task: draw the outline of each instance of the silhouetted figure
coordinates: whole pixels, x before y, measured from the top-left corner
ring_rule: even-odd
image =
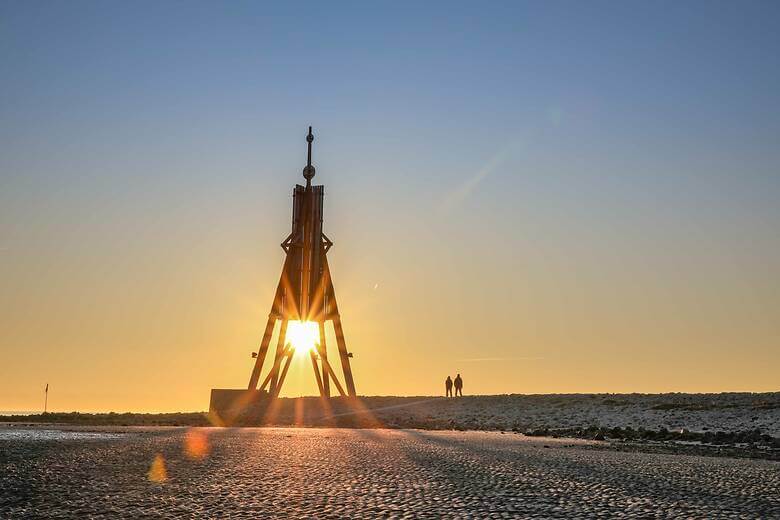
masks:
[[[450,397],[454,396],[452,394],[453,382],[450,376],[448,374],[446,381],[445,380],[446,393],[446,397]]]
[[[460,395],[462,398],[463,394],[462,393],[463,381],[459,373],[457,376],[454,381],[455,392],[455,396],[456,396]]]

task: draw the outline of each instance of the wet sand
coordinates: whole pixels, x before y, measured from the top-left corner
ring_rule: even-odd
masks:
[[[174,517],[315,517],[319,518],[378,517],[436,518],[440,517],[553,518],[630,516],[635,517],[662,516],[757,518],[780,517],[780,464],[771,461],[609,451],[600,449],[600,442],[537,438],[493,432],[448,432],[409,430],[365,430],[292,428],[188,429],[115,428],[110,431],[65,431],[17,427],[0,429],[0,518],[112,516],[136,519],[144,515]],[[157,454],[160,462],[150,471]]]

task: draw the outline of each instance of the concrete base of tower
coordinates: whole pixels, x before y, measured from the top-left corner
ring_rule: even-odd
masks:
[[[266,391],[242,389],[212,389],[210,398],[209,413],[214,425],[231,425],[237,422],[243,422],[247,419],[258,416],[267,406],[270,397]]]

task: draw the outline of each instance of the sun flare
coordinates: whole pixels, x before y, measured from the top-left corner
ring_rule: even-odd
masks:
[[[289,321],[287,327],[286,336],[287,342],[291,344],[294,350],[304,353],[314,350],[316,345],[319,344],[319,326],[317,322],[305,321],[307,322],[295,321]]]

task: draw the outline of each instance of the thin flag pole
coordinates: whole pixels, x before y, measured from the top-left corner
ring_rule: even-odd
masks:
[[[47,413],[47,406],[48,394],[49,384],[47,383],[45,387],[45,400],[44,413]]]

